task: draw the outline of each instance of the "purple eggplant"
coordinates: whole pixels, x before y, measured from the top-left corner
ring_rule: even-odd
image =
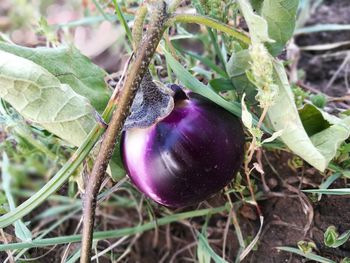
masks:
[[[122,159],[128,175],[139,190],[156,202],[169,207],[182,207],[202,201],[224,188],[234,177],[243,161],[244,151],[244,133],[240,119],[214,103],[200,95],[183,89],[176,85],[170,86],[175,91],[174,96],[175,106],[169,115],[157,123],[147,128],[133,128],[122,132],[121,147]]]

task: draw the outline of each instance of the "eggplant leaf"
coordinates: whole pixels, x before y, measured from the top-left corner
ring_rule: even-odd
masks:
[[[95,109],[100,113],[103,111],[110,97],[111,93],[104,80],[107,73],[99,67],[91,62],[88,58],[81,54],[79,50],[73,46],[64,46],[56,48],[48,48],[44,47],[32,48],[23,47],[0,42],[0,50],[28,59],[44,68],[58,79],[63,84],[67,84],[77,93],[87,98]]]
[[[94,113],[94,109],[86,98],[73,91],[69,85],[60,83],[58,79],[45,69],[29,60],[20,57],[0,50],[0,97],[9,103],[25,118],[31,121],[39,124],[52,133],[60,137],[73,145],[78,146],[82,143],[87,135],[95,124]]]
[[[296,20],[296,14],[299,2],[299,0],[264,0],[262,5],[261,12],[262,17],[267,21],[269,37],[276,41],[273,43],[265,43],[270,53],[274,56],[279,55],[282,51],[284,47],[287,42],[292,36],[294,32]]]
[[[304,128],[295,105],[293,95],[282,63],[278,61],[274,61],[275,81],[279,86],[279,91],[275,103],[269,108],[267,116],[271,125],[275,131],[282,130],[286,131],[280,136],[284,143],[296,154],[320,171],[324,171],[327,167],[330,160],[334,158],[336,151],[339,146],[350,134],[350,117],[344,119],[324,130],[315,134],[310,139]]]
[[[248,25],[250,34],[253,43],[275,42],[274,41],[274,40],[269,37],[268,28],[268,24],[266,20],[262,17],[256,14],[253,9],[249,1],[247,0],[238,0],[239,5],[245,19]]]

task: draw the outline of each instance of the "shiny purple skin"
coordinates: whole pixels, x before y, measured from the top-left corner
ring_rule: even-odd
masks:
[[[172,88],[177,90],[174,97],[175,101],[175,106],[172,112],[164,119],[150,127],[144,129],[134,128],[123,132],[121,141],[122,159],[128,174],[135,185],[146,195],[160,204],[171,207],[182,207],[202,201],[224,188],[234,177],[243,161],[244,151],[244,135],[241,121],[230,113],[200,95],[190,92],[185,93],[174,84]]]

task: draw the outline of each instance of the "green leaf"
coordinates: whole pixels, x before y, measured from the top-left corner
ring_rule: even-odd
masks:
[[[256,104],[255,97],[257,93],[256,88],[249,80],[247,77],[246,72],[250,69],[251,65],[250,64],[251,58],[248,50],[242,50],[237,52],[232,55],[227,63],[227,72],[237,93],[240,95],[246,94],[247,99],[247,103],[252,104]]]
[[[216,78],[218,79],[213,79],[209,81],[209,83],[213,90],[215,90],[217,93],[225,91],[233,90],[234,88],[233,84],[232,84],[231,80],[222,78]]]
[[[325,119],[320,110],[314,106],[310,104],[305,104],[304,107],[299,110],[299,115],[303,125],[308,135],[311,136],[328,128],[331,126],[331,123]]]
[[[334,157],[341,143],[349,137],[350,133],[350,116],[344,119],[340,119],[321,111],[322,117],[327,121],[333,125],[315,134],[310,139],[304,128],[295,105],[293,95],[283,66],[281,62],[275,61],[274,64],[275,76],[275,80],[279,87],[279,91],[274,104],[269,109],[267,115],[270,122],[275,131],[282,130],[286,131],[281,135],[281,139],[291,150],[317,169],[323,171],[327,168],[328,164]]]
[[[209,244],[207,239],[203,234],[199,233],[198,234],[198,245],[202,250],[204,254],[205,252],[205,260],[209,256],[213,259],[215,263],[227,263],[227,261],[223,259],[218,255],[216,253],[211,247]],[[210,260],[208,261],[198,261],[201,263],[210,262]]]
[[[306,241],[302,240],[298,242],[297,245],[300,251],[301,251],[305,254],[309,254],[310,253],[315,249],[317,248],[315,243],[311,241],[312,242],[308,242]]]
[[[274,41],[274,40],[269,37],[268,28],[268,24],[266,20],[262,17],[254,13],[253,9],[249,1],[247,0],[238,0],[239,5],[245,19],[248,25],[250,34],[253,43],[275,42]]]
[[[78,146],[82,143],[87,135],[92,129],[95,123],[94,114],[94,109],[86,98],[73,91],[69,85],[65,84],[61,84],[59,80],[45,69],[29,60],[20,57],[0,50],[0,96],[13,106],[23,117],[33,122],[38,123],[52,133],[60,137],[73,145]]]
[[[269,51],[274,57],[280,54],[288,40],[292,37],[295,28],[296,18],[296,14],[299,2],[299,0],[264,0],[261,12],[262,17],[267,21],[268,27],[268,31],[269,35],[275,42],[266,44]]]
[[[211,256],[206,248],[205,243],[204,245],[203,241],[199,240],[197,248],[197,252],[198,262],[201,263],[211,263]],[[201,235],[200,232],[199,235]],[[203,238],[205,238],[204,236]]]
[[[350,135],[350,116],[346,118],[339,121],[340,122],[310,137],[313,144],[317,147],[318,151],[324,156],[326,164],[328,164],[335,156],[339,147]]]
[[[104,80],[106,72],[96,65],[91,62],[88,58],[80,53],[80,51],[73,46],[64,46],[56,48],[45,48],[47,47],[31,48],[23,47],[0,42],[0,50],[28,59],[39,65],[55,76],[62,84],[67,84],[77,93],[87,98],[95,109],[100,113],[103,111],[110,97],[111,93]]]
[[[255,11],[259,14],[261,13],[261,10],[264,0],[250,0],[252,6]]]
[[[120,140],[121,142],[120,135],[117,140],[117,144],[113,153],[113,155],[109,163],[109,167],[111,172],[111,176],[114,181],[119,181],[123,178],[125,177],[126,173],[122,162],[121,153]]]
[[[333,245],[336,241],[339,235],[336,230],[335,226],[329,226],[324,234],[324,242],[326,246],[330,247],[334,246]]]
[[[330,176],[322,183],[319,185],[319,189],[328,189],[330,185],[334,182],[339,178],[343,175],[342,174],[338,172],[337,172],[335,173],[334,173]],[[319,194],[318,197],[318,201],[320,201],[322,197],[322,194]]]
[[[227,63],[227,72],[228,74],[231,78],[236,77],[241,75],[245,75],[245,73],[250,67],[250,62],[251,58],[248,50],[245,49],[240,51],[233,54],[232,55]]]
[[[325,245],[332,248],[336,248],[344,244],[350,237],[350,230],[347,231],[343,233],[340,237],[335,226],[329,226],[324,234],[324,241]]]

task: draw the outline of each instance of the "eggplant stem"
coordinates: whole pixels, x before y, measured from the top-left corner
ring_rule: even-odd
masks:
[[[129,114],[132,103],[136,93],[147,70],[151,60],[161,39],[166,27],[165,25],[168,18],[165,1],[157,1],[161,8],[156,8],[157,11],[151,19],[151,23],[148,29],[141,45],[135,56],[135,59],[130,68],[130,70],[126,77],[121,93],[117,108],[114,113],[109,124],[102,142],[90,176],[86,186],[83,203],[83,223],[81,257],[80,262],[85,263],[90,262],[91,256],[91,249],[92,243],[96,204],[96,197],[100,189],[101,184],[105,175],[106,170],[113,153],[118,135],[121,131],[126,118]]]

